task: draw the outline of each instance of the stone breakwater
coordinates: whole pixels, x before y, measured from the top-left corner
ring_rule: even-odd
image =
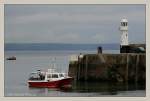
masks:
[[[104,54],[98,53],[100,54],[85,54],[82,58],[78,58],[78,60],[76,61],[70,61],[69,68],[69,76],[73,77],[75,81],[108,81],[127,82],[145,82],[146,78],[146,57],[145,53],[130,53],[112,54]]]

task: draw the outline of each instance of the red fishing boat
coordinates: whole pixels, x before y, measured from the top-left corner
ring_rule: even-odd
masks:
[[[54,71],[56,70],[52,69],[48,69],[48,71],[46,72],[39,70],[35,71],[37,72],[32,72],[30,75],[29,79],[28,80],[29,87],[42,87],[55,88],[66,87],[70,87],[71,85],[72,77],[70,77],[65,73],[59,73]]]

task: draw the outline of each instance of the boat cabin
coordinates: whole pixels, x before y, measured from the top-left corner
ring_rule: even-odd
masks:
[[[53,73],[49,72],[43,72],[39,71],[37,72],[32,72],[29,77],[29,80],[49,80],[47,81],[52,80],[53,80],[56,79],[54,80],[58,79],[67,77],[68,76],[64,73],[60,73],[54,72]]]

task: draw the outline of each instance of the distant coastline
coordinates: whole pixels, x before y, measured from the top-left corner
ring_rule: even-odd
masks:
[[[75,44],[59,43],[5,43],[4,46],[4,50],[7,51],[24,51],[29,50],[38,51],[42,51],[57,50],[61,50],[59,51],[64,50],[96,50],[98,46],[100,46],[105,50],[119,50],[120,46],[120,44],[119,43],[105,44]]]

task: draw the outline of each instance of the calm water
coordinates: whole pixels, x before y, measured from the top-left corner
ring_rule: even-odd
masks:
[[[60,96],[65,96],[63,97],[70,96],[85,96],[83,97],[92,96],[145,96],[145,91],[143,85],[134,85],[136,84],[129,85],[125,85],[117,83],[109,84],[111,83],[93,82],[89,83],[85,82],[73,83],[73,85],[72,89],[59,89],[39,88],[29,88],[27,82],[28,77],[29,73],[38,69],[40,69],[47,70],[51,65],[53,61],[54,63],[54,58],[56,58],[56,62],[55,60],[56,66],[58,71],[68,72],[69,58],[70,55],[75,54],[79,54],[80,52],[85,53],[96,53],[96,51],[79,51],[75,50],[77,51],[6,51],[5,54],[5,58],[9,57],[10,56],[16,56],[18,60],[14,61],[9,61],[5,60],[5,96],[55,96],[53,97]],[[106,50],[105,52],[110,52],[110,51]],[[111,51],[112,52],[119,52],[114,50],[115,51]]]

